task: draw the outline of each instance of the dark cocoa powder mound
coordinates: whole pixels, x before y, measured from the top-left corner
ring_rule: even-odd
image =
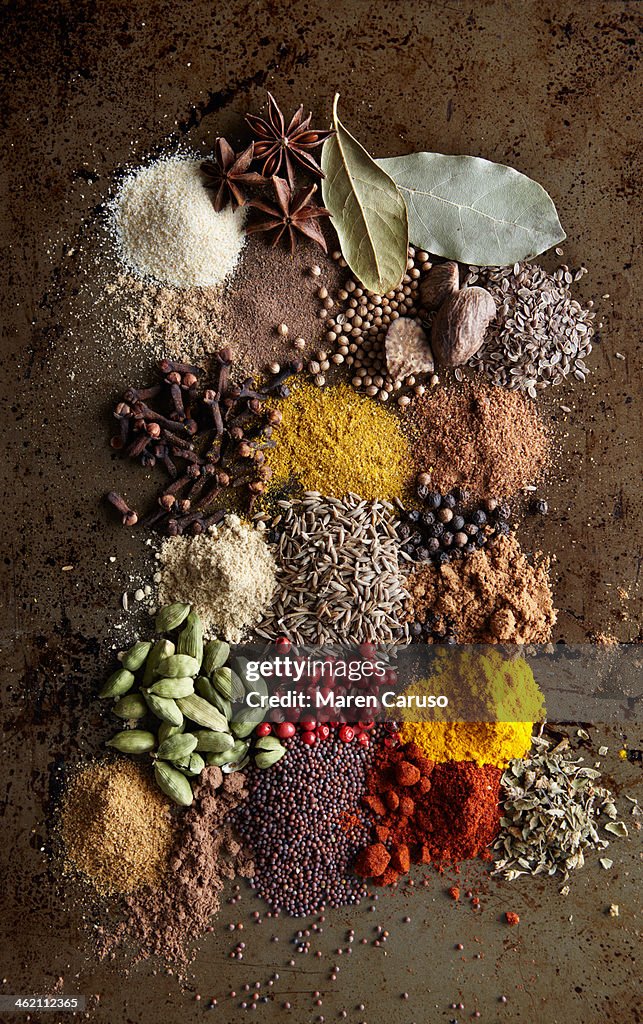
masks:
[[[231,826],[226,824],[230,812],[247,798],[246,779],[242,773],[224,775],[218,767],[212,766],[204,770],[191,807],[182,814],[176,842],[169,860],[169,874],[158,887],[144,889],[123,901],[124,918],[114,928],[104,927],[98,932],[99,955],[113,957],[120,951],[130,956],[134,963],[156,956],[171,966],[186,966],[197,951],[190,948],[207,927],[219,908],[221,893],[226,880],[237,876],[250,877],[254,872],[253,861],[237,840]]]
[[[320,348],[329,347],[324,341],[326,331],[325,320],[319,317],[322,301],[317,294],[321,287],[332,293],[339,287],[341,269],[320,247],[303,239],[297,245],[294,255],[281,243],[273,249],[262,236],[250,234],[237,267],[223,296],[218,328],[226,343],[232,346],[235,356],[251,373],[265,371],[269,363],[275,361],[281,364],[296,357],[304,358]],[[292,344],[299,336],[305,340],[306,348],[299,351]],[[277,331],[280,324],[288,326],[288,334],[282,337]],[[313,266],[321,269],[319,277],[310,273]]]
[[[538,412],[534,402],[515,391],[481,382],[467,381],[458,386],[437,389],[413,403],[411,413],[411,428],[416,444],[416,460],[418,471],[429,474],[434,488],[442,493],[460,485],[480,497],[509,497],[540,478],[550,459],[550,435]]]

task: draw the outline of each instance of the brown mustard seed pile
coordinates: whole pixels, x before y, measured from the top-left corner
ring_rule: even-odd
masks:
[[[63,803],[62,814],[62,836],[69,864],[86,876],[100,894],[129,893],[142,887],[158,886],[167,867],[174,836],[168,803],[148,776],[140,767],[125,759],[91,764],[71,778]]]
[[[521,644],[550,642],[556,618],[549,576],[549,559],[543,559],[531,565],[514,536],[499,536],[487,547],[461,560],[438,567],[428,564],[411,575],[406,583],[411,597],[408,605],[409,621],[429,622],[441,631],[448,631],[462,644],[508,643]]]
[[[458,485],[481,497],[510,497],[539,479],[548,463],[550,455],[550,435],[533,402],[518,393],[482,382],[467,382],[453,388],[440,388],[414,402],[411,411],[411,431],[414,438],[418,472],[428,474],[432,487],[443,493]]]
[[[398,394],[403,387],[412,387],[419,396],[425,393],[425,385],[416,382],[414,374],[395,382],[387,370],[384,342],[389,325],[400,317],[419,318],[420,303],[418,291],[421,275],[431,268],[428,253],[409,247],[407,270],[399,287],[382,295],[368,291],[349,277],[332,298],[325,287],[320,289],[318,296],[322,304],[320,315],[325,321],[326,329],[324,350],[334,351],[329,360],[338,365],[344,364],[350,369],[353,386],[371,396],[385,402],[395,395],[402,409],[410,404],[410,396]],[[340,253],[336,252],[332,254],[340,267],[345,265]],[[308,366],[314,374],[317,368]]]

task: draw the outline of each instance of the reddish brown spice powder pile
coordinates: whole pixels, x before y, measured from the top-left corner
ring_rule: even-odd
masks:
[[[500,825],[499,791],[501,770],[488,766],[481,767],[469,762],[451,762],[437,764],[426,758],[418,746],[412,743],[396,748],[384,749],[368,778],[368,794],[363,801],[373,817],[373,843],[360,852],[354,868],[359,876],[372,878],[375,885],[390,885],[409,870],[411,863],[425,864],[450,862],[455,863],[482,855],[496,837]]]
[[[467,381],[454,388],[441,388],[414,402],[411,408],[411,429],[416,445],[417,471],[429,474],[434,488],[443,493],[456,486],[461,486],[481,497],[509,497],[540,478],[550,458],[550,435],[538,413],[535,403],[516,392],[484,383]]]
[[[452,632],[461,644],[478,644],[504,642],[518,644],[550,642],[556,618],[549,576],[549,560],[543,559],[530,563],[513,535],[497,537],[485,548],[461,560],[439,567],[427,564],[412,574],[407,583],[410,599],[408,606],[409,621],[430,621],[434,628]]]

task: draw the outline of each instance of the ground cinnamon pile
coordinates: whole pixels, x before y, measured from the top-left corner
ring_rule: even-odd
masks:
[[[81,872],[100,894],[128,893],[145,886],[158,885],[167,865],[174,836],[168,802],[141,767],[123,759],[93,763],[72,777],[63,800],[61,830],[68,865]]]
[[[439,388],[412,404],[411,427],[416,445],[417,471],[429,474],[433,488],[443,493],[458,485],[482,497],[509,497],[539,479],[549,460],[550,450],[550,437],[534,403],[517,392],[479,382],[466,382],[456,388]]]
[[[515,537],[511,535],[497,537],[488,546],[461,560],[437,567],[429,563],[411,575],[406,585],[411,596],[408,607],[409,620],[419,622],[428,622],[439,630],[452,633],[460,644],[479,644],[503,642],[516,644],[545,643],[550,641],[556,618],[549,576],[549,559],[542,558],[531,565]]]
[[[497,836],[500,822],[499,799],[500,769],[455,761],[437,764],[427,758],[417,745],[409,743],[395,749],[385,748],[368,777],[368,794],[363,801],[373,820],[372,843],[359,853],[355,866],[356,874],[373,879],[376,885],[390,885],[409,870],[411,863],[455,863],[481,855]]]
[[[169,871],[162,887],[144,889],[127,898],[124,905],[124,919],[113,930],[103,929],[98,936],[99,954],[113,956],[121,946],[131,952],[135,962],[157,956],[169,964],[187,964],[194,954],[190,947],[206,929],[220,905],[221,892],[226,880],[238,875],[249,877],[255,872],[252,862],[226,823],[231,811],[248,797],[244,775],[240,773],[224,775],[217,766],[205,768],[195,792],[194,804],[181,815],[180,826],[169,860]]]

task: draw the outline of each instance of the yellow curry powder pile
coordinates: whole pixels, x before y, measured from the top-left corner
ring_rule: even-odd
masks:
[[[69,864],[87,877],[101,894],[129,893],[144,886],[158,885],[166,868],[174,837],[168,802],[141,768],[126,759],[92,763],[71,778],[63,801],[61,831]]]
[[[416,683],[407,689],[406,695],[430,693],[446,695],[449,699],[449,708],[426,710],[420,708],[413,711],[414,722],[408,719],[410,710],[403,713],[407,718],[400,730],[402,743],[414,742],[433,762],[466,761],[503,768],[510,760],[524,757],[530,749],[534,722],[543,720],[545,716],[543,697],[528,663],[522,658],[513,658],[488,650],[466,652],[446,650],[438,655],[435,670],[430,680]],[[454,718],[466,716],[469,720],[448,720],[450,716]]]
[[[342,498],[351,492],[366,500],[389,500],[403,495],[412,473],[410,449],[394,413],[355,392],[352,388],[344,384],[323,389],[304,383],[298,383],[287,400],[278,405],[284,419],[274,435],[276,446],[268,455],[268,461],[273,473],[273,486],[295,481],[302,489]]]

